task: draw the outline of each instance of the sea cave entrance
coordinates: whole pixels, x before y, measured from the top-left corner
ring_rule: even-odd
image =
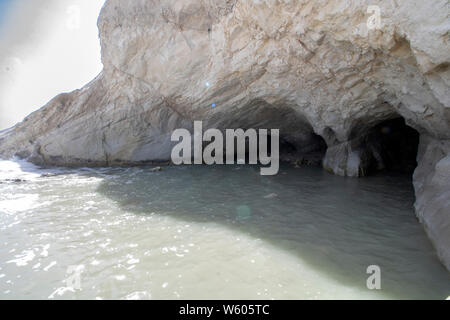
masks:
[[[371,128],[365,138],[365,144],[371,151],[372,157],[367,169],[368,175],[381,171],[388,171],[408,174],[412,174],[417,166],[417,157],[419,142],[419,133],[414,129],[406,124],[404,118],[400,117],[393,119],[384,121]]]

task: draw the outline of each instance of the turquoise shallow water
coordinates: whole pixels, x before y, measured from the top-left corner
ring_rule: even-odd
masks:
[[[150,172],[151,168],[59,169],[40,169],[25,162],[1,161],[0,167],[0,218],[0,298],[103,299],[402,299],[410,298],[443,299],[450,295],[450,276],[439,262],[431,245],[413,212],[414,194],[409,176],[382,175],[361,179],[350,179],[333,176],[317,168],[300,168],[282,167],[278,176],[268,177],[259,175],[259,167],[241,166],[204,166],[166,167],[162,172]],[[370,290],[366,288],[367,268],[370,264],[381,267],[381,290]],[[73,287],[73,274],[77,274],[78,286]],[[4,181],[18,178],[27,180],[23,182]]]

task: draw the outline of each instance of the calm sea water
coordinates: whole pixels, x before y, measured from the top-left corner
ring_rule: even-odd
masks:
[[[410,177],[382,175],[363,179],[350,179],[333,176],[317,168],[300,168],[282,167],[278,176],[264,177],[259,174],[259,167],[217,166],[166,167],[160,172],[151,172],[150,168],[60,169],[41,169],[22,161],[0,161],[0,299],[255,299],[360,299],[431,298],[444,299],[450,295],[450,275],[439,262],[431,245],[413,212],[414,196]],[[366,268],[377,264],[381,269],[381,290],[368,291]]]

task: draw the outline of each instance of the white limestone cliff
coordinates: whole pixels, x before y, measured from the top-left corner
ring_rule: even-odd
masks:
[[[367,146],[364,138],[373,127],[385,120],[401,117],[421,134],[419,165],[414,176],[417,200],[416,211],[435,246],[443,263],[450,269],[450,168],[449,164],[450,150],[450,33],[449,2],[445,0],[382,0],[244,0],[107,0],[98,22],[102,49],[103,72],[87,86],[74,92],[60,95],[15,127],[0,133],[0,153],[3,157],[22,156],[34,162],[59,165],[109,165],[168,160],[173,144],[169,141],[172,130],[179,128],[191,128],[193,120],[203,120],[205,126],[219,128],[280,128],[283,140],[305,152],[320,148],[319,136],[323,138],[328,148],[323,163],[325,169],[340,175],[355,176],[363,175],[377,151]],[[381,25],[376,29],[369,29],[367,23],[371,15],[367,10],[372,4],[380,7]]]

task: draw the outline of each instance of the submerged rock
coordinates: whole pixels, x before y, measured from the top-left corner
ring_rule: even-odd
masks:
[[[375,27],[368,22],[372,14],[367,12],[371,1],[360,0],[348,1],[308,0],[289,1],[187,0],[147,1],[125,0],[107,0],[98,21],[104,69],[100,75],[82,89],[60,95],[16,126],[0,133],[0,153],[3,157],[20,156],[39,164],[94,166],[117,165],[169,160],[173,144],[170,140],[172,130],[180,128],[192,129],[193,120],[202,120],[206,128],[280,128],[282,140],[299,154],[315,153],[325,146],[324,167],[335,174],[349,176],[364,176],[373,168],[384,168],[385,160],[376,142],[367,138],[373,128],[386,120],[402,118],[421,135],[419,166],[414,177],[417,196],[416,210],[446,266],[450,268],[450,244],[448,228],[450,224],[448,166],[450,131],[450,54],[447,0],[413,1],[380,1],[381,24]]]
[[[43,178],[47,178],[56,177],[57,175],[58,174],[54,174],[46,173],[47,174],[43,174],[39,177]]]
[[[26,180],[22,179],[7,179],[2,182],[0,182],[1,183],[22,183],[27,182]]]

